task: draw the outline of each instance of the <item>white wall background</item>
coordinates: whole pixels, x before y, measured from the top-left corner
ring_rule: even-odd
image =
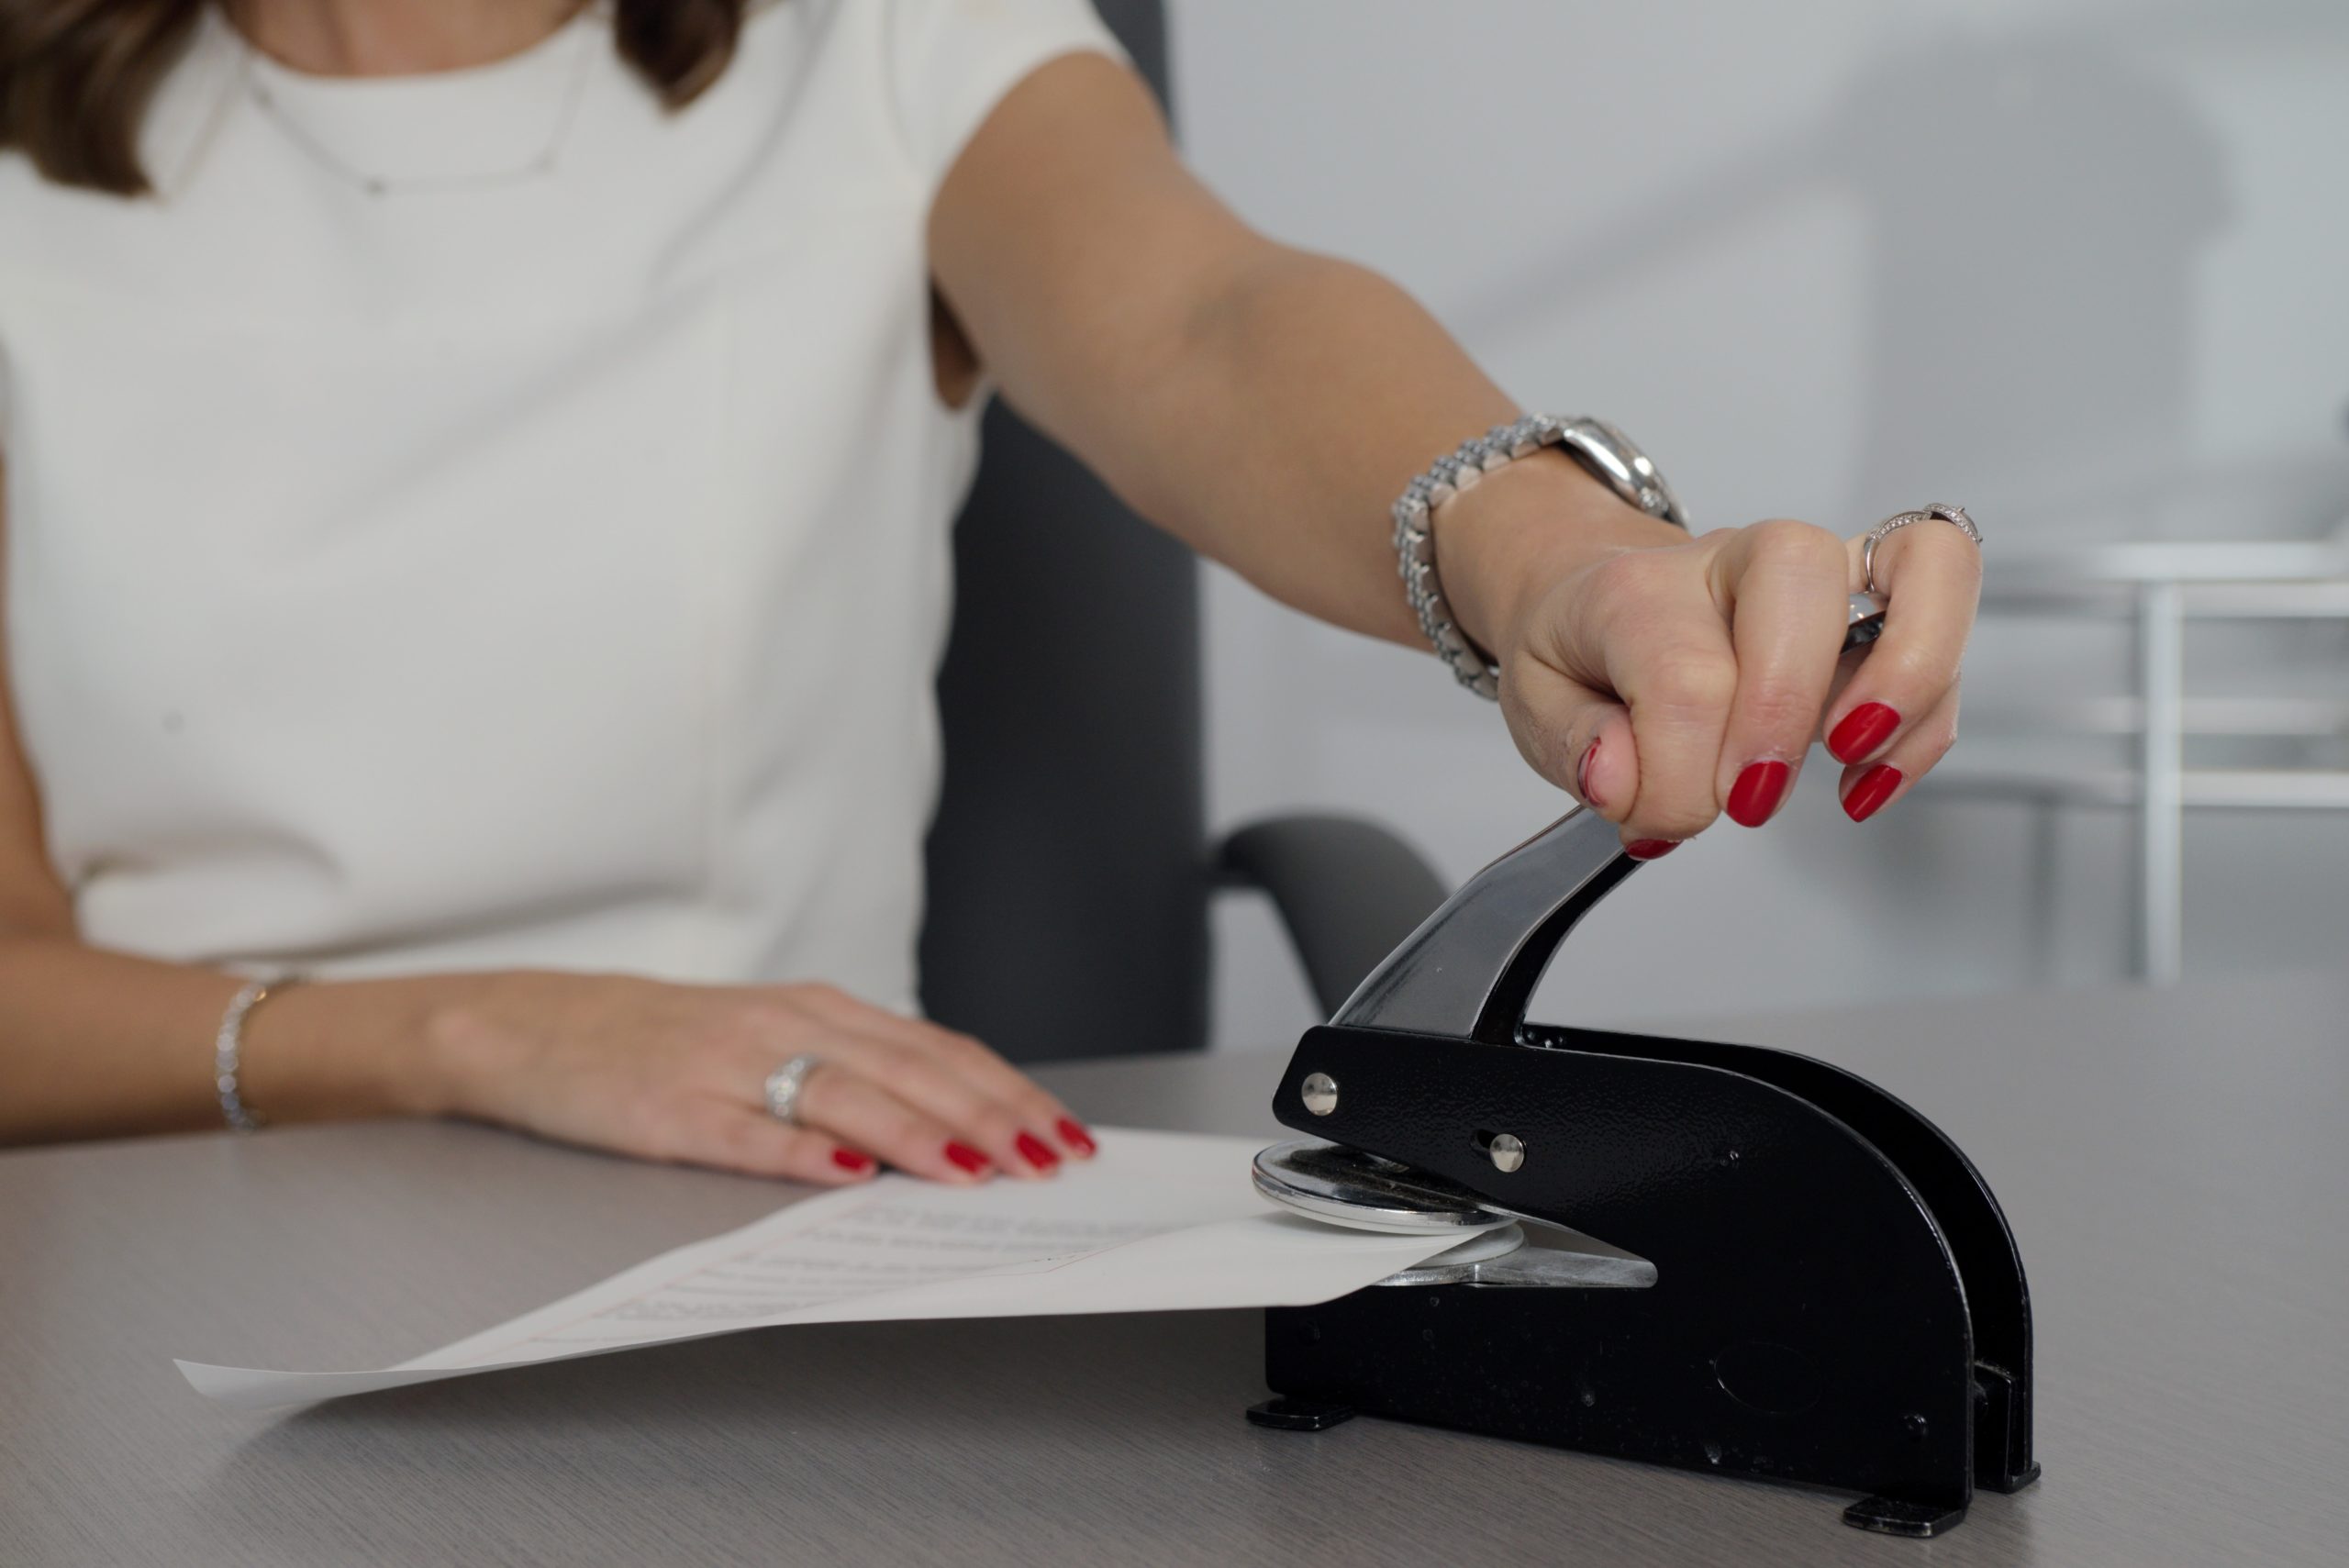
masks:
[[[1793,514],[1854,532],[1885,512],[1942,497],[1968,504],[1997,548],[2119,538],[2313,538],[2349,514],[2349,7],[2339,1],[1781,0],[1770,5],[1576,0],[1173,0],[1176,116],[1191,160],[1247,217],[1281,237],[1375,264],[1418,293],[1528,406],[1610,416],[1656,454],[1702,526]],[[1920,796],[1861,828],[1837,811],[1831,765],[1813,765],[1787,813],[1759,833],[1725,825],[1627,885],[1574,941],[1536,1007],[1542,1017],[1586,1022],[2089,980],[2123,973],[2129,936],[2125,819]],[[1211,807],[1221,824],[1283,808],[1350,808],[1388,820],[1457,879],[1553,816],[1564,802],[1520,764],[1493,711],[1454,689],[1431,659],[1307,624],[1220,572],[1209,581]],[[2349,817],[2202,817],[2188,828],[2188,970],[2340,961],[2349,923]],[[1219,1041],[1285,1042],[1313,1012],[1269,912],[1241,901],[1219,913]],[[2119,643],[2006,624],[1986,628],[1968,672],[1969,725],[2059,680],[2092,689],[2121,679]],[[2349,691],[2349,636],[2300,628],[2222,649],[2237,679]]]

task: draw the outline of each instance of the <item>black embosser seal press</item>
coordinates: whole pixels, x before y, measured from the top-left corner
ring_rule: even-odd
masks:
[[[1570,929],[1639,864],[1622,854],[1614,825],[1579,809],[1475,875],[1377,967],[1332,1019],[1300,1040],[1273,1102],[1281,1122],[1313,1137],[1258,1155],[1256,1185],[1274,1201],[1328,1223],[1464,1238],[1429,1262],[1325,1305],[1267,1312],[1267,1382],[1278,1396],[1249,1412],[1258,1424],[1314,1431],[1362,1412],[1695,1470],[1857,1491],[1845,1521],[1892,1534],[1930,1537],[1960,1522],[1976,1487],[2009,1493],[2032,1481],[2031,1307],[2019,1251],[1995,1197],[1962,1151],[1920,1114],[1854,1073],[1783,1051],[1531,1024],[1523,1014],[1538,980]],[[1880,630],[1882,603],[1854,599],[1848,648]]]

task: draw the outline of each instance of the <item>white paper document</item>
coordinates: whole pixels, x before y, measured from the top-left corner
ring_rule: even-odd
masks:
[[[895,1174],[796,1203],[738,1230],[676,1249],[544,1307],[403,1364],[370,1371],[305,1373],[177,1362],[198,1391],[240,1408],[296,1403],[764,1327],[872,1320],[1057,1315],[1302,1305],[1335,1298],[1416,1263],[1460,1240],[1343,1230],[1275,1210],[1252,1191],[1249,1167],[1259,1140],[1102,1129],[1099,1155],[1043,1182],[1007,1179],[955,1189]]]

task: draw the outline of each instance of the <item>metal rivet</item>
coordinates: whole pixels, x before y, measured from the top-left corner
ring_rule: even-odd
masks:
[[[1504,1173],[1513,1173],[1522,1165],[1525,1156],[1525,1149],[1521,1140],[1512,1134],[1501,1133],[1492,1138],[1488,1151],[1492,1162],[1497,1169]]]
[[[1338,1103],[1338,1084],[1328,1073],[1317,1072],[1307,1075],[1300,1086],[1301,1099],[1307,1110],[1316,1116],[1327,1116],[1335,1110]]]

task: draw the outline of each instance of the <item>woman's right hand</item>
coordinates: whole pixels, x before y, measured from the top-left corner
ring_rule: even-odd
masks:
[[[869,1178],[878,1161],[941,1183],[971,1184],[993,1175],[1051,1176],[1066,1157],[1089,1158],[1095,1143],[1059,1101],[974,1039],[867,1004],[827,984],[700,987],[619,976],[519,972],[479,977],[434,1011],[426,1031],[441,1109],[566,1141],[647,1158],[836,1185]],[[772,1072],[803,1053],[821,1059],[801,1085],[796,1126],[778,1121],[766,1111],[763,1086]]]

